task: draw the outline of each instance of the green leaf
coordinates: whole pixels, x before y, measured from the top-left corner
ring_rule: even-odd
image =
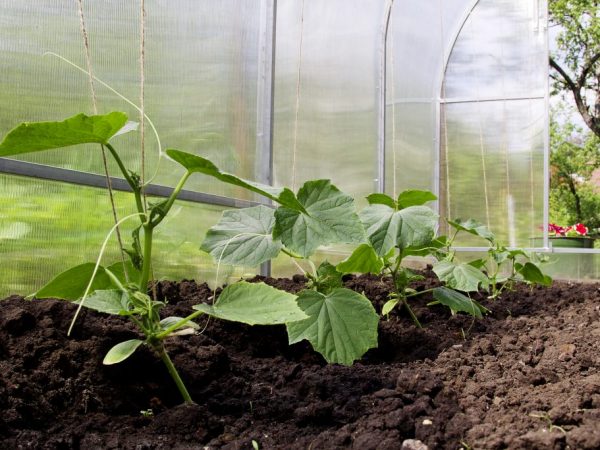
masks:
[[[487,240],[491,243],[494,243],[495,237],[493,233],[484,225],[472,219],[469,219],[465,221],[461,221],[461,219],[457,219],[453,221],[448,219],[448,222],[451,226],[460,231],[464,231],[469,233],[483,238]]]
[[[225,287],[220,295],[216,305],[201,304],[195,305],[193,309],[201,311],[211,316],[226,320],[240,322],[252,325],[270,325],[287,323],[305,319],[306,315],[299,307],[296,301],[296,296],[269,286],[263,283],[250,283],[241,281]]]
[[[458,263],[447,261],[440,261],[433,266],[433,270],[441,281],[445,282],[448,287],[466,292],[471,292],[478,291],[480,287],[487,287],[489,280],[487,276],[480,270],[467,263]]]
[[[222,171],[214,164],[209,160],[193,154],[174,149],[167,149],[166,154],[172,159],[181,165],[191,173],[202,173],[213,177],[223,182],[241,187],[264,196],[274,201],[278,201],[278,197],[284,189],[274,187],[251,181],[245,180],[236,176]]]
[[[170,316],[165,318],[160,321],[160,326],[163,331],[171,327],[184,320],[184,318],[175,316]],[[194,330],[199,330],[201,326],[192,321],[189,321],[175,329],[182,329],[190,328]]]
[[[552,279],[548,276],[544,275],[537,265],[531,262],[527,262],[523,265],[515,264],[515,268],[519,274],[523,277],[524,280],[530,283],[543,285],[544,286],[550,286],[552,283]]]
[[[398,205],[398,209],[402,209],[407,208],[413,206],[418,206],[423,205],[428,202],[437,200],[437,197],[432,193],[428,191],[418,190],[407,190],[400,193],[397,203]]]
[[[329,293],[333,289],[343,287],[342,278],[343,274],[338,271],[336,267],[327,261],[323,261],[319,266],[317,270],[317,279],[315,283],[315,286],[318,292],[325,294]]]
[[[136,350],[144,341],[137,339],[133,339],[131,340],[125,341],[118,344],[111,348],[104,358],[103,363],[105,365],[110,365],[122,362],[133,354]]]
[[[482,318],[483,314],[489,311],[477,302],[462,294],[454,290],[443,287],[434,288],[433,296],[436,301],[450,308],[454,312],[465,312],[477,318]]]
[[[397,299],[392,299],[390,300],[389,300],[383,305],[381,314],[387,316],[396,306],[399,302],[399,300]]]
[[[397,204],[394,199],[387,195],[382,193],[373,193],[366,197],[367,200],[370,205],[377,204],[382,204],[387,206],[393,209],[397,209]]]
[[[225,211],[217,224],[210,228],[200,249],[211,254],[215,260],[227,264],[243,266],[256,266],[277,256],[282,247],[281,242],[273,239],[272,232],[275,221],[273,209],[260,205],[255,207]]]
[[[383,261],[375,252],[372,246],[368,244],[360,244],[348,258],[341,262],[336,266],[337,270],[342,273],[368,273],[379,274],[384,266]]]
[[[32,296],[36,298],[53,298],[69,300],[77,300],[83,296],[94,271],[95,263],[85,263],[69,269],[59,274],[36,292]],[[97,272],[91,287],[90,292],[103,289],[109,289],[114,287],[110,279],[105,272],[101,265]]]
[[[106,270],[111,272],[124,286],[127,282],[132,283],[137,285],[141,276],[141,271],[136,268],[133,264],[131,260],[126,260],[125,263],[121,262],[117,262],[107,267],[106,266]],[[125,270],[127,271],[128,281],[125,275]]]
[[[343,288],[339,288],[326,295],[310,290],[303,291],[298,298],[298,303],[309,317],[305,320],[287,324],[289,343],[293,344],[305,339],[311,343],[314,349],[323,355],[327,362],[351,365],[353,361],[360,358],[368,349],[377,347],[377,331],[379,318],[370,301],[363,296],[351,290]]]
[[[434,237],[437,224],[438,216],[430,208],[423,206],[413,206],[397,211],[385,205],[375,204],[367,207],[361,211],[360,217],[366,230],[367,236],[377,255],[383,257],[393,248],[397,246],[403,249],[410,247],[417,247],[429,245]]]
[[[126,294],[119,290],[97,290],[87,297],[83,303],[84,307],[103,313],[118,315],[127,315],[129,308],[129,300],[127,294]],[[81,300],[74,303],[79,304]]]
[[[11,156],[87,143],[107,144],[112,136],[118,133],[127,123],[127,117],[125,113],[119,112],[112,112],[105,115],[88,116],[84,114],[79,114],[60,122],[43,122],[23,123],[9,132],[0,145],[0,157]]]
[[[340,191],[327,180],[315,180],[306,182],[298,192],[297,201],[300,206],[295,208],[283,206],[277,209],[275,213],[276,221],[273,236],[281,240],[286,247],[304,257],[310,256],[321,245],[337,243],[358,243],[364,241],[364,231],[355,212],[353,198]],[[291,199],[287,202],[291,205]]]

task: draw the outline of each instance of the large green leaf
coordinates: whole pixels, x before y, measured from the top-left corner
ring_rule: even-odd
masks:
[[[127,124],[127,117],[125,113],[119,112],[112,112],[105,115],[88,116],[84,114],[79,114],[60,122],[43,122],[23,123],[9,132],[0,145],[0,156],[3,157],[88,143],[94,143],[105,144]]]
[[[275,221],[273,209],[260,205],[255,207],[225,211],[217,224],[210,228],[202,245],[201,249],[211,254],[215,260],[228,264],[244,266],[256,266],[277,256],[282,246],[281,241],[273,240],[272,232]]]
[[[445,282],[448,287],[466,292],[471,292],[478,291],[481,287],[486,288],[489,283],[489,279],[482,271],[467,263],[457,263],[443,260],[437,263],[433,266],[433,270],[441,281]]]
[[[38,298],[55,298],[69,300],[77,300],[83,296],[94,271],[95,263],[85,263],[69,269],[59,274],[31,296]],[[91,287],[90,292],[97,290],[114,288],[111,281],[101,265],[97,272]]]
[[[283,206],[276,210],[275,215],[276,221],[273,236],[280,239],[286,247],[304,257],[308,257],[321,245],[336,243],[358,243],[364,241],[364,232],[354,208],[353,198],[343,193],[328,180],[315,180],[306,182],[300,189],[296,198],[299,206],[295,208]],[[291,199],[286,203],[292,204]]]
[[[454,312],[465,312],[474,316],[474,317],[481,318],[483,314],[488,312],[488,310],[477,302],[462,294],[454,290],[444,287],[434,288],[433,296],[437,303],[443,304],[448,307]]]
[[[463,222],[460,218],[453,221],[448,219],[448,222],[451,226],[460,231],[464,231],[469,233],[483,238],[487,240],[492,243],[494,243],[495,237],[493,233],[484,225],[478,222],[473,219],[469,219]]]
[[[367,236],[377,255],[383,257],[393,248],[397,246],[401,248],[416,247],[428,245],[434,237],[437,224],[438,216],[430,208],[423,206],[413,206],[397,211],[383,204],[372,204],[361,211],[360,217],[366,230]]]
[[[437,198],[434,194],[429,191],[417,190],[407,190],[400,193],[397,203],[399,209],[403,209],[412,206],[419,206],[431,201],[437,200]]]
[[[335,269],[342,273],[368,273],[379,274],[383,268],[383,260],[376,253],[372,246],[368,244],[360,244],[348,258],[338,264]]]
[[[113,290],[97,290],[87,297],[83,303],[83,306],[96,311],[109,314],[120,315],[125,315],[129,308],[129,301],[127,295],[121,291],[112,289]],[[80,300],[75,303],[79,304]]]
[[[298,298],[298,303],[309,317],[308,319],[286,324],[290,345],[305,339],[310,342],[315,350],[322,354],[329,363],[338,363],[350,366],[355,360],[360,358],[368,349],[377,347],[377,331],[379,318],[370,301],[360,294],[346,288],[338,288],[325,295],[312,290],[304,290]]]
[[[242,281],[228,286],[221,293],[216,305],[199,304],[192,307],[214,317],[226,320],[246,323],[252,325],[270,325],[287,323],[305,319],[306,315],[299,307],[296,301],[296,296],[269,286],[263,283],[250,283]]]
[[[137,339],[133,339],[126,341],[122,342],[112,347],[106,355],[102,364],[109,365],[120,363],[132,355],[135,351],[144,341]]]
[[[274,201],[278,201],[278,198],[283,189],[270,186],[243,179],[231,174],[222,171],[213,163],[209,160],[199,156],[186,152],[174,149],[167,149],[166,152],[169,157],[180,164],[187,170],[192,173],[202,173],[213,177],[223,182],[241,187],[264,196]]]
[[[537,265],[531,262],[526,262],[525,264],[515,263],[515,270],[522,276],[524,280],[530,283],[543,285],[544,286],[551,286],[552,282],[552,278],[544,274]]]

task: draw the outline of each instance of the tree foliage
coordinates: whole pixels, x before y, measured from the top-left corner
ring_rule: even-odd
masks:
[[[596,136],[600,137],[600,0],[549,0],[550,25],[558,28],[558,34],[556,40],[556,49],[550,57],[551,75],[555,92],[568,92],[572,94],[577,108],[585,123]]]
[[[597,192],[598,188],[593,182],[593,174],[600,166],[600,138],[591,133],[583,133],[581,129],[569,122],[562,123],[553,117],[551,121],[550,135],[551,153],[550,159],[551,167],[550,221],[563,225],[571,225],[577,223],[583,223],[590,228],[600,228],[600,197]]]

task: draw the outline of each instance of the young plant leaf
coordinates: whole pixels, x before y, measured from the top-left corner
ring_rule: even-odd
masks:
[[[137,285],[141,276],[140,270],[136,268],[130,260],[126,260],[124,264],[121,260],[121,262],[117,262],[107,267],[106,266],[106,271],[110,271],[114,275],[115,275],[120,282],[125,285],[127,282],[136,284]],[[125,275],[125,270],[127,273],[127,278]]]
[[[367,236],[377,255],[383,257],[393,248],[397,246],[403,249],[410,247],[416,247],[428,245],[433,239],[437,225],[438,216],[430,208],[423,206],[413,206],[397,211],[385,205],[379,204],[372,204],[361,211],[360,218],[366,230]]]
[[[342,278],[343,274],[338,271],[336,267],[327,261],[323,261],[320,265],[317,270],[317,280],[313,281],[317,291],[326,294],[335,288],[339,288],[343,286]]]
[[[269,286],[263,283],[250,283],[242,281],[227,286],[220,295],[216,305],[201,304],[195,305],[193,309],[201,311],[211,316],[226,320],[240,322],[252,325],[274,325],[306,319],[307,315],[299,307],[296,301],[296,296]]]
[[[170,316],[161,320],[159,324],[162,330],[165,330],[183,321],[185,318],[174,316]],[[186,329],[199,330],[200,326],[196,323],[192,321],[187,321],[174,330]]]
[[[217,224],[209,229],[205,239],[200,249],[211,254],[215,260],[228,264],[242,266],[256,266],[277,256],[282,247],[281,242],[273,239],[272,232],[275,221],[274,210],[264,206],[260,205],[255,207],[225,211]]]
[[[398,198],[397,204],[398,209],[404,209],[413,206],[418,206],[423,205],[428,202],[437,200],[437,197],[432,193],[428,191],[418,190],[408,190],[401,192]]]
[[[60,122],[42,122],[22,123],[8,133],[0,145],[0,157],[10,156],[88,143],[107,144],[111,138],[119,132],[127,123],[127,117],[125,113],[119,112],[112,112],[105,115],[88,116],[84,114],[79,114]]]
[[[245,180],[236,176],[222,171],[214,164],[209,160],[193,154],[174,149],[167,149],[166,153],[170,158],[178,163],[191,173],[202,173],[213,177],[223,182],[241,187],[264,196],[274,201],[278,201],[278,197],[284,189],[274,187],[251,181]]]
[[[446,283],[448,287],[466,292],[473,292],[478,291],[481,287],[486,288],[489,283],[488,277],[480,270],[467,263],[457,263],[443,260],[435,264],[432,269],[436,274],[440,280]]]
[[[524,280],[528,282],[533,284],[537,284],[545,286],[551,286],[553,280],[548,276],[543,274],[543,273],[535,263],[527,262],[524,264],[516,263],[515,266],[516,271],[522,276]]]
[[[477,318],[482,318],[483,315],[489,311],[477,302],[462,294],[454,290],[443,287],[434,288],[433,296],[436,301],[450,308],[454,312],[465,312]]]
[[[54,298],[75,301],[83,296],[94,271],[95,263],[86,263],[73,267],[59,274],[31,296],[37,298]],[[99,266],[97,273],[91,286],[90,292],[98,290],[114,288],[110,279],[105,272],[103,267]]]
[[[111,365],[119,363],[123,361],[132,355],[136,350],[144,341],[137,339],[133,339],[131,340],[125,341],[118,344],[111,348],[104,358],[103,363],[105,365]]]
[[[365,197],[370,205],[377,204],[382,204],[387,206],[393,209],[398,209],[397,203],[391,197],[386,194],[380,193],[374,193]]]
[[[378,256],[372,246],[368,244],[360,244],[348,258],[338,264],[335,268],[342,273],[368,273],[379,274],[384,267],[383,259]]]
[[[480,237],[487,240],[493,244],[495,241],[495,237],[493,233],[484,225],[478,222],[473,219],[469,219],[463,222],[460,218],[453,221],[448,219],[448,223],[457,230],[464,231],[469,233]]]
[[[309,341],[315,350],[323,355],[327,362],[351,365],[353,361],[360,358],[368,349],[377,347],[377,330],[379,318],[370,301],[360,294],[346,288],[337,288],[327,295],[311,290],[304,290],[298,298],[298,303],[309,317],[308,319],[286,325],[290,345],[305,339]]]
[[[113,290],[96,290],[84,300],[83,306],[90,309],[103,313],[118,315],[128,315],[129,305],[129,301],[127,295],[121,291],[112,289]],[[82,300],[78,300],[75,304],[79,304]]]
[[[327,180],[316,180],[306,182],[298,192],[297,201],[302,208],[292,208],[285,206],[278,208],[275,213],[276,221],[273,234],[275,239],[279,238],[286,247],[304,257],[310,256],[321,245],[336,243],[359,243],[364,241],[364,231],[355,212],[353,199],[340,191]]]
[[[399,300],[397,299],[392,299],[390,300],[389,300],[383,305],[381,314],[387,316],[396,306],[399,302]]]

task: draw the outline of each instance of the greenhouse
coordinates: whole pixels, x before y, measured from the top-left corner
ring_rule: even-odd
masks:
[[[600,99],[599,81],[585,81],[600,69],[600,12],[594,1],[550,0],[275,0],[167,1],[9,0],[0,11],[0,63],[2,70],[0,121],[0,193],[1,311],[0,441],[4,448],[408,449],[599,448],[600,383],[597,352],[600,233],[600,149],[594,128],[600,121],[585,103]],[[561,57],[575,42],[563,17],[574,19],[585,49],[578,58]],[[581,112],[573,127],[558,111]]]

